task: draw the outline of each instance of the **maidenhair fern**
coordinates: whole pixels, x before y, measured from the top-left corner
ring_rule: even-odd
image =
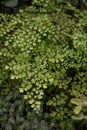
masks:
[[[52,117],[56,117],[60,121],[66,120],[70,119],[73,114],[73,105],[70,100],[74,97],[74,98],[87,96],[87,39],[87,31],[83,29],[87,26],[86,22],[82,24],[78,19],[78,23],[77,23],[69,17],[58,11],[54,14],[42,14],[44,13],[37,14],[33,13],[29,13],[30,7],[28,8],[22,9],[15,15],[0,14],[0,21],[1,19],[0,28],[0,46],[1,44],[0,53],[0,65],[1,63],[0,72],[0,83],[2,86],[7,85],[13,86],[19,89],[20,93],[23,93],[24,97],[29,103],[32,109],[38,113],[42,107],[44,112],[47,108],[47,111],[50,112]],[[35,0],[33,4],[38,4]],[[70,128],[73,127],[71,123]]]

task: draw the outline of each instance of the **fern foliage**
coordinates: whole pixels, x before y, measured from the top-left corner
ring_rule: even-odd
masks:
[[[69,124],[70,128],[68,126],[64,121],[71,119],[74,114],[75,114],[73,110],[75,106],[71,102],[72,98],[79,98],[79,99],[87,97],[87,29],[86,31],[87,25],[87,16],[85,15],[85,11],[77,17],[76,15],[74,19],[57,8],[55,12],[47,13],[46,12],[50,3],[50,10],[51,8],[51,2],[47,0],[44,5],[44,0],[40,1],[34,0],[33,2],[33,6],[20,9],[18,13],[14,15],[4,14],[0,13],[0,47],[1,45],[0,52],[0,65],[1,63],[0,72],[0,82],[1,86],[8,88],[4,91],[8,91],[5,93],[9,93],[9,87],[17,88],[23,95],[25,100],[27,100],[31,107],[37,114],[41,111],[46,111],[50,113],[52,117],[56,118],[60,122],[60,127],[65,130],[66,125],[70,130],[74,128],[72,123]],[[80,111],[83,113],[87,113],[87,109],[85,107]],[[34,10],[32,13],[32,8]],[[77,9],[77,14],[79,12]],[[46,10],[42,10],[46,8]],[[64,129],[63,127],[64,124]]]

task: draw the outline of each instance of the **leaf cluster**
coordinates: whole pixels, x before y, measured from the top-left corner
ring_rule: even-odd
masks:
[[[20,94],[18,90],[13,90],[15,91],[10,91],[10,93],[6,96],[0,96],[0,130],[9,130],[7,129],[12,130],[16,130],[14,129],[21,130],[38,130],[36,129],[41,130],[48,130],[48,129],[50,130],[55,129],[53,130],[57,129],[60,130],[58,125],[55,120],[51,120],[49,114],[45,113],[41,113],[39,114],[41,115],[37,116],[34,111],[31,110],[30,106],[27,101],[24,100],[23,95]],[[47,121],[48,120],[50,121]]]
[[[0,52],[0,65],[1,63],[0,72],[0,82],[1,86],[6,86],[16,88],[22,93],[24,97],[28,102],[30,106],[37,114],[41,111],[50,113],[52,117],[57,119],[60,122],[63,122],[64,127],[60,124],[61,129],[65,130],[64,129],[66,126],[65,120],[70,120],[73,114],[73,110],[74,106],[71,102],[71,98],[76,98],[87,97],[87,29],[86,31],[87,23],[87,16],[83,14],[87,13],[85,11],[81,13],[77,19],[71,17],[63,12],[57,9],[55,13],[44,13],[48,10],[42,11],[38,10],[32,7],[28,7],[19,10],[19,12],[15,15],[4,14],[0,14],[0,45],[1,45]],[[40,6],[45,8],[44,1],[42,0],[41,3],[36,0],[33,4]],[[73,123],[67,124],[68,130],[74,128]],[[84,108],[83,113],[87,113],[87,112]],[[30,10],[35,9],[33,12]],[[48,6],[45,7],[48,9]],[[68,124],[70,127],[69,129]]]

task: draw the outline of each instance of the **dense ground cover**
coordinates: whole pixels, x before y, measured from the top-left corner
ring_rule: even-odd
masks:
[[[3,11],[1,8],[0,19],[0,81],[0,122],[1,130],[50,130],[82,130],[87,128],[87,65],[87,10],[85,9],[79,10],[73,3],[54,0],[54,1],[49,0],[43,1],[33,0],[29,6],[25,6],[13,8],[2,7],[6,10]],[[13,13],[11,12],[12,8],[14,10]]]

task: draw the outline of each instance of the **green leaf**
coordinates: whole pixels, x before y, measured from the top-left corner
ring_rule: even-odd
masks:
[[[47,105],[52,105],[53,103],[52,99],[51,101],[50,99],[48,103],[47,101]]]
[[[13,75],[11,75],[11,79],[15,79],[15,76]]]
[[[23,88],[19,88],[20,93],[23,93]]]
[[[0,57],[2,54],[2,52],[0,52]]]
[[[80,99],[76,98],[72,98],[71,101],[72,104],[78,105],[82,105],[82,103]]]
[[[35,104],[32,104],[31,107],[34,108],[35,106]]]
[[[54,80],[54,86],[57,86],[58,84],[58,80]]]
[[[38,98],[39,100],[43,98],[42,97],[41,95],[38,95]]]
[[[6,64],[5,69],[9,69],[9,65],[8,67]]]
[[[26,95],[24,95],[24,99],[28,99],[28,96]]]
[[[43,88],[46,89],[47,88],[47,84],[43,84]]]
[[[83,116],[72,116],[71,118],[75,120],[82,120],[83,118]]]
[[[29,104],[33,104],[34,103],[34,99],[30,99],[32,100],[29,100]]]
[[[79,114],[80,113],[82,109],[82,105],[78,105],[80,106],[76,106],[74,110],[75,115],[76,114]]]
[[[87,107],[87,101],[85,100],[82,101],[83,106]]]
[[[51,83],[53,83],[53,78],[50,78],[49,81]]]
[[[53,117],[56,117],[57,113],[55,111],[51,113],[52,118]]]
[[[42,103],[40,101],[36,101],[36,103],[34,104],[40,105]]]

